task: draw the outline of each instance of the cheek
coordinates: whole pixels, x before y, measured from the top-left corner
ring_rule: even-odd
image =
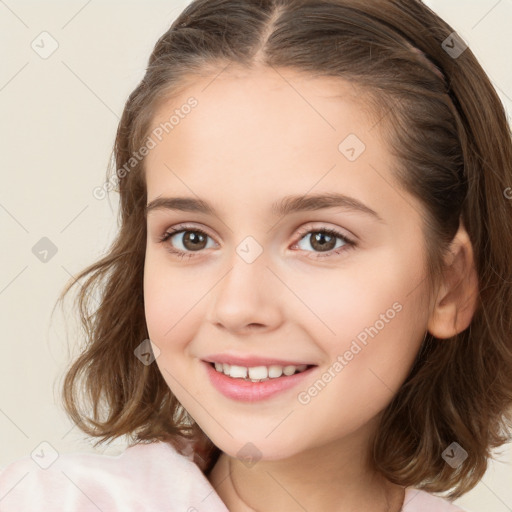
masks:
[[[171,348],[182,340],[190,339],[193,328],[197,324],[201,306],[200,299],[202,295],[200,282],[191,274],[177,270],[173,272],[163,256],[148,254],[145,261],[143,289],[144,293],[144,302],[146,322],[151,340],[162,350]]]
[[[396,254],[384,259],[378,270],[376,264],[365,273],[351,276],[349,283],[353,293],[344,296],[343,308],[339,309],[334,329],[337,333],[336,341],[331,345],[331,353],[343,355],[347,365],[343,370],[347,379],[359,379],[362,396],[368,396],[380,388],[381,399],[385,401],[390,391],[397,392],[410,370],[423,339],[428,317],[428,312],[422,299],[426,292],[424,276],[420,265],[416,266],[408,264],[402,256]]]
[[[294,282],[293,290],[302,301],[297,307],[310,309],[307,315],[312,340],[320,336],[334,348],[350,341],[358,336],[363,339],[368,336],[368,330],[375,326],[379,332],[393,331],[393,336],[397,335],[396,329],[421,323],[421,306],[418,298],[423,289],[420,285],[424,280],[421,267],[409,264],[415,259],[409,259],[398,251],[388,247],[378,251],[373,251],[368,255],[357,255],[345,265],[340,265],[339,270],[327,269],[323,275],[317,272],[308,276],[302,274],[300,280],[293,281],[293,276],[289,275],[288,282]],[[403,338],[412,333],[408,330],[399,337]]]

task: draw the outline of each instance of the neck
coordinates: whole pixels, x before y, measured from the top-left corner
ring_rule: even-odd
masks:
[[[288,458],[276,460],[260,460],[250,467],[238,459],[222,453],[207,478],[231,512],[266,512],[274,510],[285,512],[304,512],[304,510],[330,510],[344,512],[358,512],[362,510],[371,510],[377,512],[399,512],[403,504],[405,488],[393,484],[368,467],[368,452],[364,449],[361,437],[360,442],[353,436],[342,443],[333,442],[298,453]]]

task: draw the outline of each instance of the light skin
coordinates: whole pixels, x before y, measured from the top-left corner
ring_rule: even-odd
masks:
[[[175,396],[223,454],[207,478],[231,512],[279,510],[285,512],[316,510],[398,512],[403,504],[404,489],[372,471],[368,463],[369,446],[383,411],[404,382],[427,330],[443,339],[468,327],[473,313],[476,286],[471,245],[464,229],[460,229],[450,249],[450,267],[434,301],[429,299],[425,270],[426,258],[421,203],[399,187],[393,175],[394,161],[376,123],[360,105],[358,89],[341,80],[310,77],[266,68],[241,73],[230,68],[218,76],[198,77],[181,95],[168,101],[154,114],[153,126],[158,126],[193,95],[199,103],[146,157],[147,203],[162,197],[190,197],[210,202],[219,216],[154,208],[147,215],[148,230],[144,276],[145,313],[150,338],[161,352],[155,362]],[[201,358],[224,352],[298,360],[318,365],[304,383],[261,402],[249,403],[226,398],[209,383]],[[307,195],[334,192],[353,197],[375,211],[380,217],[340,207],[290,213],[281,217],[272,214],[270,205],[288,195]],[[297,394],[310,388],[351,346],[352,341],[366,328],[374,325],[396,302],[402,307],[363,347],[307,405],[299,402]],[[367,148],[352,162],[337,148],[349,134],[355,134]],[[342,239],[330,239],[325,253],[312,238],[323,229],[334,229],[357,244],[345,246]],[[237,252],[238,245],[251,236],[263,252],[249,264]],[[249,468],[236,454],[249,442],[258,448],[258,460]],[[187,230],[161,243],[158,238],[184,222]],[[208,233],[199,249],[184,236],[197,235],[196,228]],[[190,258],[178,258],[167,247],[194,255]]]

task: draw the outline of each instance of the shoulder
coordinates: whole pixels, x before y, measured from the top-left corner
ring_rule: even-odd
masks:
[[[405,494],[404,505],[401,512],[467,512],[461,508],[453,504],[449,501],[445,499],[416,488],[411,487],[407,487]]]
[[[208,481],[197,465],[190,458],[180,454],[169,443],[156,442],[136,444],[127,448],[119,456],[83,453],[60,454],[55,460],[39,464],[29,456],[23,457],[0,470],[0,512],[36,512],[48,510],[74,512],[95,512],[99,510],[148,511],[161,509],[199,512],[209,510],[223,512],[227,510],[216,493],[211,494],[212,489]]]

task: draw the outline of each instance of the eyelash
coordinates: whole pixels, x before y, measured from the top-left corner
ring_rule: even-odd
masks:
[[[324,255],[315,257],[315,259],[321,259],[342,253],[357,246],[356,242],[350,239],[341,233],[331,228],[317,228],[313,229],[301,229],[298,234],[299,238],[295,245],[306,235],[313,233],[323,233],[340,239],[346,244],[337,249],[333,249]],[[201,229],[189,226],[184,226],[180,225],[175,228],[170,228],[173,232],[166,232],[161,236],[159,238],[159,242],[164,244],[173,236],[187,231],[201,234],[202,235],[211,238],[206,232]],[[174,249],[170,244],[167,244],[166,250],[180,258],[188,257],[187,258],[195,257],[196,255],[194,251],[188,252]]]

